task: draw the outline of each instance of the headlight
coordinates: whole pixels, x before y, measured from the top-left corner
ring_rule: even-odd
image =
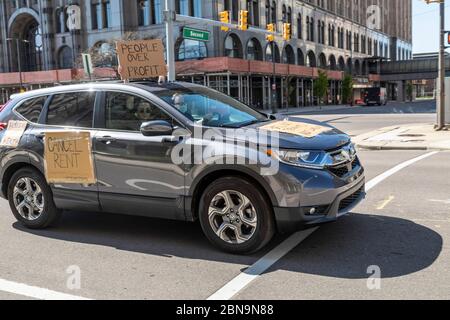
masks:
[[[281,162],[293,165],[315,169],[319,169],[323,168],[327,163],[328,154],[322,151],[311,151],[289,150],[272,150],[272,154]]]

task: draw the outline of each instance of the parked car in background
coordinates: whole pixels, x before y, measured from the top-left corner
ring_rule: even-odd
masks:
[[[386,88],[378,87],[372,87],[374,88],[370,88],[364,89],[364,90],[362,94],[365,106],[376,105],[380,106],[382,105],[386,105],[387,103],[387,92]]]

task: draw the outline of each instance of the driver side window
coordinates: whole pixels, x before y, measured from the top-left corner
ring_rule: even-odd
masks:
[[[172,117],[167,114],[158,107],[146,100],[137,96],[119,92],[106,92],[105,115],[105,124],[107,129],[130,131],[139,131],[142,123],[155,120],[165,120],[172,124]]]

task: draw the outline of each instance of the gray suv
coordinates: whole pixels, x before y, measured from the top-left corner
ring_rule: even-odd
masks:
[[[264,127],[280,120],[255,110],[230,97],[206,87],[181,82],[160,84],[149,82],[71,85],[33,91],[12,97],[0,113],[0,140],[5,133],[10,120],[27,121],[27,127],[17,147],[0,147],[0,194],[8,200],[12,211],[17,220],[28,228],[46,228],[56,223],[63,210],[79,210],[132,215],[194,222],[199,220],[206,237],[220,249],[233,253],[244,254],[254,252],[265,246],[276,232],[288,233],[310,226],[333,221],[352,210],[365,196],[365,181],[364,172],[350,138],[345,134],[325,124],[298,118],[289,118],[290,122],[325,126],[327,131],[308,137],[279,131],[275,147],[270,141],[262,144],[259,138],[265,132]],[[92,155],[97,183],[89,185],[65,184],[49,184],[46,179],[44,152],[45,137],[48,132],[89,131],[92,141]],[[270,174],[262,173],[262,166],[277,166]],[[245,139],[246,130],[256,132],[252,141]],[[255,160],[259,157],[266,159],[264,165]],[[209,130],[214,137],[204,138]]]

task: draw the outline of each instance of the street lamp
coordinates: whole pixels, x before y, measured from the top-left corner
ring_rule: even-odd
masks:
[[[20,43],[29,43],[29,41],[18,38],[7,38],[6,40],[11,42],[15,42],[16,46],[17,56],[18,65],[18,69],[20,81],[20,90],[22,93],[23,87],[22,66],[21,57],[22,57],[20,47]]]

